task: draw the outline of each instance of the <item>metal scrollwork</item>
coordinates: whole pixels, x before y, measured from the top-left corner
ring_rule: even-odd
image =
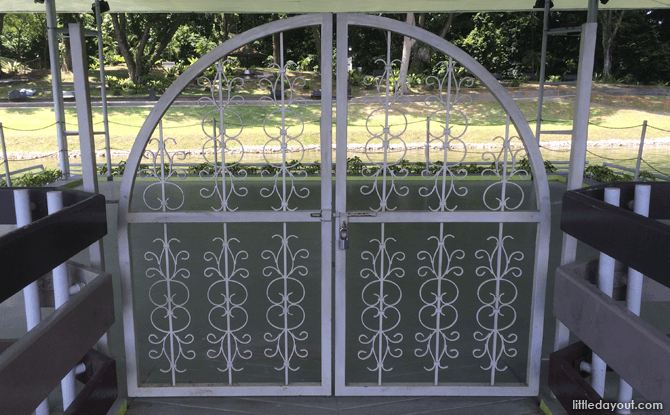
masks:
[[[179,358],[190,360],[194,359],[196,354],[194,350],[186,350],[185,346],[190,345],[194,340],[193,334],[182,334],[191,324],[191,316],[185,306],[191,296],[185,283],[178,279],[189,279],[190,272],[181,266],[180,261],[189,259],[189,254],[184,250],[174,253],[171,248],[171,244],[180,241],[175,238],[168,238],[167,225],[164,224],[164,236],[153,241],[162,244],[160,254],[149,252],[144,254],[145,259],[156,264],[146,270],[146,276],[150,278],[158,277],[156,281],[152,284],[149,290],[149,299],[155,307],[150,316],[151,325],[162,334],[150,334],[148,338],[150,343],[160,347],[149,351],[149,358],[154,359],[165,358],[169,364],[167,368],[159,370],[164,373],[171,373],[172,385],[176,385],[176,373],[184,373],[186,369],[178,369]]]
[[[510,120],[508,115],[507,120],[505,137],[496,137],[493,141],[502,140],[502,147],[498,154],[491,152],[485,152],[482,156],[483,161],[493,161],[493,168],[485,169],[482,173],[482,178],[489,179],[493,177],[499,179],[486,188],[483,195],[483,200],[486,207],[491,210],[497,211],[514,210],[519,208],[523,202],[524,198],[524,193],[522,187],[513,181],[514,175],[523,180],[528,178],[530,173],[520,168],[520,157],[524,157],[526,153],[524,146],[514,149],[511,142],[519,137],[509,137]],[[518,203],[509,204],[512,191],[518,195],[517,199]],[[493,196],[492,190],[500,186],[500,197]]]
[[[304,171],[294,172],[289,170],[303,161],[305,149],[299,138],[303,135],[305,123],[301,115],[290,107],[304,108],[307,101],[303,98],[295,95],[295,90],[306,85],[306,79],[302,77],[290,79],[287,74],[287,68],[297,66],[293,61],[284,62],[283,49],[283,33],[280,33],[280,64],[274,63],[269,66],[278,69],[277,78],[273,81],[268,78],[264,78],[259,81],[259,85],[270,92],[270,96],[263,96],[260,101],[262,106],[273,106],[277,108],[266,116],[263,122],[263,131],[269,139],[263,147],[263,156],[266,162],[271,167],[262,170],[261,177],[274,183],[271,187],[261,189],[261,196],[268,198],[276,195],[280,200],[280,206],[271,208],[276,211],[294,211],[298,207],[290,208],[288,203],[293,195],[304,200],[310,193],[307,188],[297,186],[296,182],[305,180],[308,174]],[[272,149],[278,147],[282,160],[278,163],[270,160],[269,155]],[[298,148],[299,156],[296,160],[288,161],[290,147]],[[272,131],[271,124],[276,124],[277,132]]]
[[[264,350],[264,354],[270,358],[278,356],[282,359],[282,365],[274,369],[279,370],[284,370],[285,378],[285,384],[289,384],[289,371],[297,371],[300,367],[292,365],[293,357],[306,358],[308,354],[307,349],[301,349],[298,344],[308,338],[308,334],[305,330],[298,332],[305,320],[305,311],[301,304],[305,297],[305,288],[297,277],[305,277],[309,271],[306,266],[297,264],[297,259],[308,259],[309,253],[305,248],[293,252],[289,244],[291,239],[298,238],[294,235],[288,235],[286,223],[283,223],[283,235],[275,234],[272,238],[280,238],[281,246],[278,251],[264,250],[261,255],[263,259],[272,261],[272,265],[266,266],[263,270],[263,275],[267,277],[277,275],[269,284],[267,288],[267,297],[272,304],[266,314],[266,319],[271,326],[280,332],[275,334],[268,332],[263,336],[266,341],[275,345]]]
[[[508,277],[519,278],[522,274],[521,269],[512,263],[523,260],[524,256],[522,252],[518,251],[508,253],[505,247],[505,241],[514,238],[503,234],[503,224],[500,223],[498,237],[492,236],[486,239],[495,242],[495,248],[490,252],[483,249],[475,253],[476,259],[486,259],[486,265],[480,266],[475,270],[478,276],[489,276],[486,280],[479,285],[477,292],[478,299],[483,304],[478,310],[476,316],[477,322],[486,332],[478,331],[474,333],[474,340],[484,343],[483,348],[473,350],[473,356],[477,358],[487,357],[490,361],[488,365],[480,367],[484,370],[491,370],[491,385],[495,385],[495,372],[507,370],[507,366],[500,367],[499,363],[503,355],[511,358],[517,355],[517,350],[508,346],[517,342],[518,336],[513,333],[504,333],[514,325],[516,318],[516,311],[512,305],[518,296],[518,290],[515,284]]]
[[[250,350],[243,350],[243,346],[250,343],[252,337],[248,334],[240,334],[240,331],[246,327],[248,320],[248,313],[243,307],[248,297],[247,287],[235,278],[246,278],[250,275],[248,270],[238,266],[238,261],[248,259],[248,253],[244,251],[234,252],[231,248],[231,242],[240,243],[237,238],[228,238],[227,224],[224,224],[224,237],[213,239],[222,243],[221,251],[218,255],[213,252],[205,252],[204,260],[210,262],[214,261],[215,265],[205,269],[205,277],[215,277],[216,281],[210,286],[207,292],[207,300],[213,305],[208,317],[210,325],[221,334],[209,333],[206,340],[218,348],[207,350],[207,357],[214,359],[220,356],[225,360],[225,368],[216,368],[223,373],[228,372],[228,383],[233,384],[232,373],[243,369],[234,366],[237,357],[247,360],[253,356]]]
[[[458,103],[469,104],[473,100],[467,95],[461,95],[460,90],[463,85],[471,87],[474,83],[474,78],[466,77],[457,80],[455,70],[455,63],[451,57],[448,62],[438,62],[444,72],[442,79],[432,75],[426,79],[426,84],[437,88],[437,94],[426,97],[425,102],[428,106],[436,105],[440,107],[428,116],[428,140],[426,152],[426,169],[421,174],[424,179],[433,181],[433,188],[423,187],[419,189],[419,194],[424,197],[428,197],[434,194],[438,197],[439,204],[436,208],[428,207],[433,211],[454,211],[457,206],[447,207],[448,198],[452,195],[462,197],[467,194],[467,188],[463,186],[457,187],[454,180],[463,179],[467,176],[467,171],[463,169],[454,170],[454,167],[459,165],[465,160],[467,153],[467,147],[462,138],[468,130],[468,120],[465,113],[455,107]],[[440,147],[443,154],[442,160],[433,161],[428,157],[431,147]],[[453,122],[454,115],[463,120],[464,126],[462,131],[456,131]],[[455,159],[450,159],[450,154],[456,154]],[[433,125],[439,126],[434,130]]]
[[[374,211],[391,211],[396,210],[388,205],[388,199],[394,193],[400,196],[407,196],[410,189],[406,186],[398,187],[395,181],[405,179],[409,172],[404,168],[399,169],[395,168],[407,153],[407,146],[402,136],[406,132],[408,124],[406,114],[393,106],[397,104],[409,105],[409,98],[403,94],[398,80],[392,70],[394,64],[400,61],[390,59],[391,34],[389,31],[387,41],[387,60],[379,59],[375,62],[384,64],[384,73],[380,78],[366,77],[364,81],[366,85],[375,84],[377,95],[367,94],[364,101],[369,104],[373,103],[381,105],[369,114],[366,120],[366,129],[371,136],[366,143],[365,154],[369,162],[375,165],[374,167],[363,167],[362,175],[373,180],[372,185],[363,185],[360,189],[361,193],[366,196],[375,193],[379,199],[379,207],[370,209]],[[380,163],[374,161],[369,152],[372,146],[377,143],[381,144],[384,160]],[[402,151],[399,157],[393,157],[389,152],[390,148],[400,145]],[[399,124],[394,125],[390,123],[389,117],[400,120]],[[383,123],[379,125],[376,116],[383,116]]]
[[[237,210],[229,205],[229,200],[232,194],[242,197],[247,195],[248,191],[246,187],[236,187],[235,182],[243,180],[247,177],[247,171],[238,167],[244,155],[244,147],[239,138],[243,129],[243,121],[238,113],[228,108],[232,105],[244,105],[244,97],[232,94],[234,87],[243,87],[244,81],[239,77],[229,80],[225,73],[225,66],[229,61],[218,61],[216,65],[216,76],[211,80],[203,76],[198,79],[198,85],[209,88],[211,97],[200,97],[199,106],[203,108],[210,106],[217,107],[204,116],[201,123],[203,132],[208,138],[202,146],[202,152],[205,162],[212,168],[200,171],[199,175],[202,180],[213,181],[214,186],[210,189],[202,188],[199,194],[204,198],[212,198],[215,194],[221,205],[212,208],[216,211],[232,211]],[[232,148],[236,148],[236,155],[225,153]],[[210,147],[213,151],[213,156],[209,155]]]
[[[387,248],[388,242],[395,242],[395,238],[386,238],[384,234],[384,224],[382,224],[382,231],[381,240],[373,239],[370,243],[378,243],[378,252],[365,251],[361,254],[361,258],[372,261],[372,267],[362,269],[360,274],[363,279],[372,279],[363,289],[361,295],[366,307],[360,316],[364,328],[371,332],[371,335],[363,334],[359,335],[359,342],[364,345],[370,345],[370,350],[359,350],[358,357],[362,360],[373,358],[375,365],[367,369],[378,372],[378,384],[381,385],[383,372],[387,372],[393,369],[385,364],[387,357],[399,358],[402,354],[402,349],[393,346],[403,341],[403,336],[400,332],[392,333],[399,325],[401,316],[397,307],[402,298],[402,290],[392,277],[401,278],[405,275],[405,271],[396,265],[396,261],[401,261],[405,260],[405,254],[401,252],[390,253]]]
[[[152,161],[152,166],[140,170],[139,175],[141,179],[153,178],[157,180],[146,187],[143,193],[143,201],[148,208],[155,211],[177,210],[182,207],[185,200],[184,193],[180,186],[169,180],[175,178],[184,179],[186,175],[185,171],[174,168],[173,164],[175,159],[180,160],[185,160],[186,154],[182,151],[175,152],[171,155],[167,150],[167,143],[177,144],[173,138],[164,139],[163,135],[162,120],[159,125],[159,139],[152,138],[148,144],[156,143],[157,147],[156,151],[147,149],[143,152],[143,157]],[[169,190],[176,190],[178,193],[178,199],[177,203],[171,205],[169,193],[175,193]],[[159,194],[155,197],[158,202],[157,206],[153,204],[153,200],[149,196],[157,190],[159,190]]]
[[[454,235],[444,235],[444,224],[440,224],[440,237],[432,236],[427,240],[436,240],[437,248],[433,254],[426,251],[418,252],[418,260],[428,260],[430,265],[421,266],[418,271],[418,275],[422,277],[431,276],[421,286],[419,291],[421,300],[425,305],[418,311],[419,322],[429,333],[419,332],[415,335],[416,341],[425,345],[415,350],[415,355],[420,358],[429,354],[433,362],[432,367],[425,367],[425,370],[434,372],[434,384],[437,385],[439,380],[439,370],[448,368],[448,364],[442,363],[445,358],[455,359],[459,354],[458,350],[448,346],[459,339],[460,335],[457,331],[446,332],[458,322],[458,311],[454,305],[459,295],[458,287],[453,280],[448,278],[449,274],[456,276],[463,276],[463,268],[451,264],[454,259],[461,260],[465,258],[464,250],[455,250],[450,253],[446,246],[448,238],[454,238]]]

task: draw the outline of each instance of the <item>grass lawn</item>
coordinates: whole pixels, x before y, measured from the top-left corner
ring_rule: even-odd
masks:
[[[1,108],[0,121],[4,126],[8,151],[57,151],[53,110],[37,108]],[[670,130],[670,117],[641,111],[593,105],[591,109],[591,124],[588,140],[621,139],[639,140],[641,128],[637,127],[645,120],[653,127]],[[452,133],[463,133],[462,140],[468,143],[490,143],[496,136],[505,135],[505,112],[497,102],[474,102],[468,105],[459,104],[451,117]],[[228,112],[226,119],[228,135],[236,135],[244,124],[240,137],[244,145],[264,145],[270,138],[278,134],[281,118],[273,106],[230,106],[240,117]],[[203,123],[203,117],[214,108],[171,107],[163,119],[164,134],[177,140],[175,148],[199,149],[212,129],[211,117]],[[442,127],[438,121],[444,118],[437,105],[429,106],[422,102],[395,106],[389,119],[391,133],[399,134],[407,122],[407,129],[402,136],[405,142],[426,142],[426,118],[431,116],[431,133],[440,135]],[[108,107],[112,149],[129,150],[150,110],[149,108],[130,108]],[[385,123],[384,114],[374,105],[349,103],[349,143],[365,143],[372,137],[368,129],[377,134]],[[302,145],[318,144],[320,105],[309,105],[289,114],[286,123],[289,135],[299,135]],[[566,130],[571,128],[574,104],[568,101],[545,101],[543,130]],[[40,71],[35,80],[24,84],[0,85],[0,94],[5,94],[11,89],[30,87],[38,90],[37,97],[47,98],[51,96],[51,77],[48,71]],[[313,89],[320,89],[320,75],[316,73],[291,71],[288,78],[304,77],[309,87],[296,89],[295,94],[308,97]],[[258,79],[250,79],[234,92],[241,95],[268,95],[268,89],[261,86]],[[533,101],[516,101],[534,131],[537,103]],[[192,82],[182,94],[189,96],[207,96],[210,91]],[[127,77],[127,69],[122,65],[107,68],[107,74],[121,78]],[[75,109],[66,109],[66,122],[69,129],[76,129]],[[377,92],[361,86],[353,86],[352,91],[354,98]],[[102,110],[94,107],[95,130],[102,131]],[[542,142],[571,140],[568,135],[543,135]],[[411,87],[411,93],[427,95],[435,92],[422,85]],[[651,128],[646,131],[649,138],[669,136],[669,133]],[[78,137],[69,137],[69,149],[78,149]],[[96,148],[103,149],[103,135],[97,135]],[[97,82],[98,71],[90,71],[90,82]],[[63,73],[63,82],[72,82],[72,74]],[[537,89],[537,83],[521,85],[529,89]],[[235,76],[241,76],[243,69],[235,69]],[[99,95],[99,89],[93,89],[92,96]],[[163,70],[155,69],[154,74],[162,74]],[[126,91],[121,95],[131,95]]]
[[[0,112],[0,119],[4,126],[8,151],[53,151],[57,150],[54,122],[53,110],[40,108],[2,108]],[[624,128],[641,125],[645,119],[653,127],[670,130],[670,117],[636,111],[593,106],[591,110],[591,125],[589,129],[589,140],[620,139],[639,140],[641,128]],[[505,113],[497,102],[475,102],[469,105],[458,105],[457,109],[463,114],[452,113],[451,123],[455,131],[460,134],[465,131],[462,140],[469,143],[486,143],[505,133]],[[203,131],[202,118],[214,107],[172,107],[163,118],[164,134],[177,140],[175,148],[190,149],[200,148],[206,137]],[[275,107],[243,106],[230,106],[231,110],[237,112],[243,121],[244,127],[240,137],[244,145],[264,145],[269,139],[267,134],[276,135],[282,120]],[[150,110],[149,108],[131,108],[109,107],[109,117],[112,149],[129,150]],[[396,105],[389,120],[392,133],[399,133],[407,118],[407,131],[402,135],[405,142],[426,142],[426,118],[438,108],[420,103],[413,103],[408,106]],[[377,108],[373,105],[349,104],[349,143],[364,143],[371,138],[365,123],[374,132],[380,131],[384,122],[383,112],[376,112],[366,122],[367,116]],[[298,109],[286,119],[289,134],[298,134],[301,126],[300,116],[305,125],[300,141],[305,145],[318,144],[320,105],[310,105]],[[569,102],[547,101],[543,113],[543,129],[570,129],[574,105]],[[534,132],[535,126],[536,102],[519,100],[517,103],[529,122]],[[233,135],[240,131],[240,120],[232,114],[226,118],[228,134]],[[70,129],[76,129],[76,115],[74,109],[66,109],[66,122]],[[100,108],[94,108],[94,118],[95,130],[102,130],[102,113]],[[647,130],[647,138],[668,137],[670,133],[651,128]],[[569,140],[569,135],[543,135],[542,142]],[[78,149],[78,137],[69,137],[69,149]],[[431,129],[434,134],[439,134],[440,123],[432,122]],[[103,136],[96,136],[96,148],[103,148]],[[211,118],[207,119],[204,129],[211,135]],[[433,121],[445,118],[442,112],[433,115]],[[467,132],[463,115],[468,118]],[[267,116],[265,133],[262,126]]]

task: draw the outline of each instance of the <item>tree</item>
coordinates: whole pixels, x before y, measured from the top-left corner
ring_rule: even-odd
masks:
[[[147,75],[154,64],[161,56],[166,47],[181,24],[187,20],[188,15],[176,13],[172,14],[155,14],[111,13],[114,35],[119,51],[126,63],[130,79],[136,84],[140,84],[143,76]]]
[[[5,13],[0,13],[0,38],[3,30]],[[0,41],[0,56],[4,55],[4,47],[2,43]],[[3,75],[2,68],[2,64],[0,62],[0,79]]]
[[[400,92],[405,93],[409,92],[406,80],[410,62],[411,53],[413,48],[416,43],[416,39],[404,35],[402,55],[398,81],[399,85],[400,85],[399,90]],[[406,23],[415,26],[415,20],[414,13],[407,13]]]
[[[602,42],[604,58],[603,65],[603,76],[608,77],[612,76],[612,60],[614,40],[623,20],[624,10],[621,10],[617,19],[615,15],[618,12],[609,10],[599,12],[599,24],[602,29]]]

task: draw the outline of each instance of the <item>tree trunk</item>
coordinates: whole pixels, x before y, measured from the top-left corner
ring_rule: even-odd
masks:
[[[613,22],[613,11],[610,10],[600,12],[600,24],[602,28],[602,42],[604,55],[603,68],[603,77],[610,77],[612,74],[613,41],[617,33],[623,19],[624,11],[622,10],[616,22]]]
[[[321,71],[321,39],[320,26],[312,26],[313,35],[315,40],[315,44],[318,58],[319,66],[319,74]]]
[[[449,13],[449,16],[447,21],[445,25],[440,33],[440,38],[444,38],[449,30],[454,18],[461,14],[462,13]]]
[[[411,51],[416,41],[415,39],[405,36],[403,43],[403,50],[400,69],[398,82],[400,86],[399,87],[399,91],[402,93],[408,93],[409,89],[407,85],[407,75],[410,63]],[[406,23],[411,25],[415,25],[414,13],[407,13]]]
[[[72,60],[71,45],[69,39],[67,39],[63,42],[64,46],[63,59],[62,66],[62,70],[68,72],[72,72]],[[70,23],[76,23],[75,15],[71,13],[64,13],[59,16],[61,16],[63,28],[68,28]]]
[[[0,13],[0,36],[2,35],[4,24],[4,19],[5,13]],[[0,42],[0,55],[3,55],[4,53],[4,47]],[[0,78],[2,78],[3,74],[2,70],[2,66],[0,63]]]
[[[131,53],[127,38],[126,29],[126,18],[125,14],[111,13],[114,36],[118,46],[119,52],[123,57],[129,73],[129,78],[134,82],[140,79],[136,69],[135,62]]]
[[[275,33],[274,35],[273,33],[273,57],[274,61],[277,65],[281,65],[280,48],[280,37],[279,33]]]
[[[221,29],[222,43],[228,40],[229,34],[229,29],[225,13],[221,13]]]

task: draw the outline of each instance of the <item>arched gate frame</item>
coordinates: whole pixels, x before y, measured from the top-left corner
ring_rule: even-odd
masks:
[[[181,75],[154,107],[140,131],[129,158],[120,191],[118,229],[129,396],[193,396],[316,395],[339,395],[537,395],[549,235],[549,191],[540,153],[526,120],[509,95],[483,67],[451,43],[413,26],[385,18],[353,14],[337,14],[337,137],[335,203],[332,198],[332,74],[332,57],[333,17],[329,14],[299,16],[266,24],[237,36],[212,50]],[[437,108],[429,117],[429,151],[437,150],[440,160],[428,156],[425,171],[411,176],[405,165],[407,118],[401,107],[407,98],[393,88],[390,53],[392,33],[412,37],[447,55],[442,76],[431,79],[437,91],[425,102]],[[383,60],[384,74],[371,80],[376,89],[365,124],[370,138],[358,180],[347,174],[347,32],[352,25],[376,28],[388,32],[388,54]],[[262,99],[265,165],[256,177],[243,161],[246,151],[244,113],[234,105],[246,103],[232,88],[242,80],[226,78],[223,57],[250,42],[279,32],[281,53],[276,80],[266,79],[271,95]],[[479,175],[484,184],[464,186],[470,176],[460,165],[468,150],[461,138],[467,129],[455,60],[486,86],[508,114],[507,129],[495,153],[487,150],[482,158],[493,163]],[[211,96],[202,99],[205,169],[195,177],[177,166],[176,141],[165,136],[162,121],[177,96],[205,70],[215,65],[214,77],[203,81]],[[283,32],[307,26],[320,26],[322,57],[320,129],[310,132],[305,128],[306,102],[296,94],[300,82],[289,76],[284,58]],[[298,169],[306,148],[300,140],[308,134],[317,134],[321,144],[321,174]],[[524,255],[515,243],[532,234],[532,255]],[[534,181],[521,181],[531,173],[520,169],[520,154],[527,154]],[[341,250],[337,241],[345,228],[352,248]],[[462,133],[455,132],[452,118],[461,115],[465,121]],[[479,205],[464,201],[469,197],[481,192]],[[510,120],[520,137],[510,137]],[[367,152],[378,143],[376,157]],[[459,249],[459,238],[468,240]]]

